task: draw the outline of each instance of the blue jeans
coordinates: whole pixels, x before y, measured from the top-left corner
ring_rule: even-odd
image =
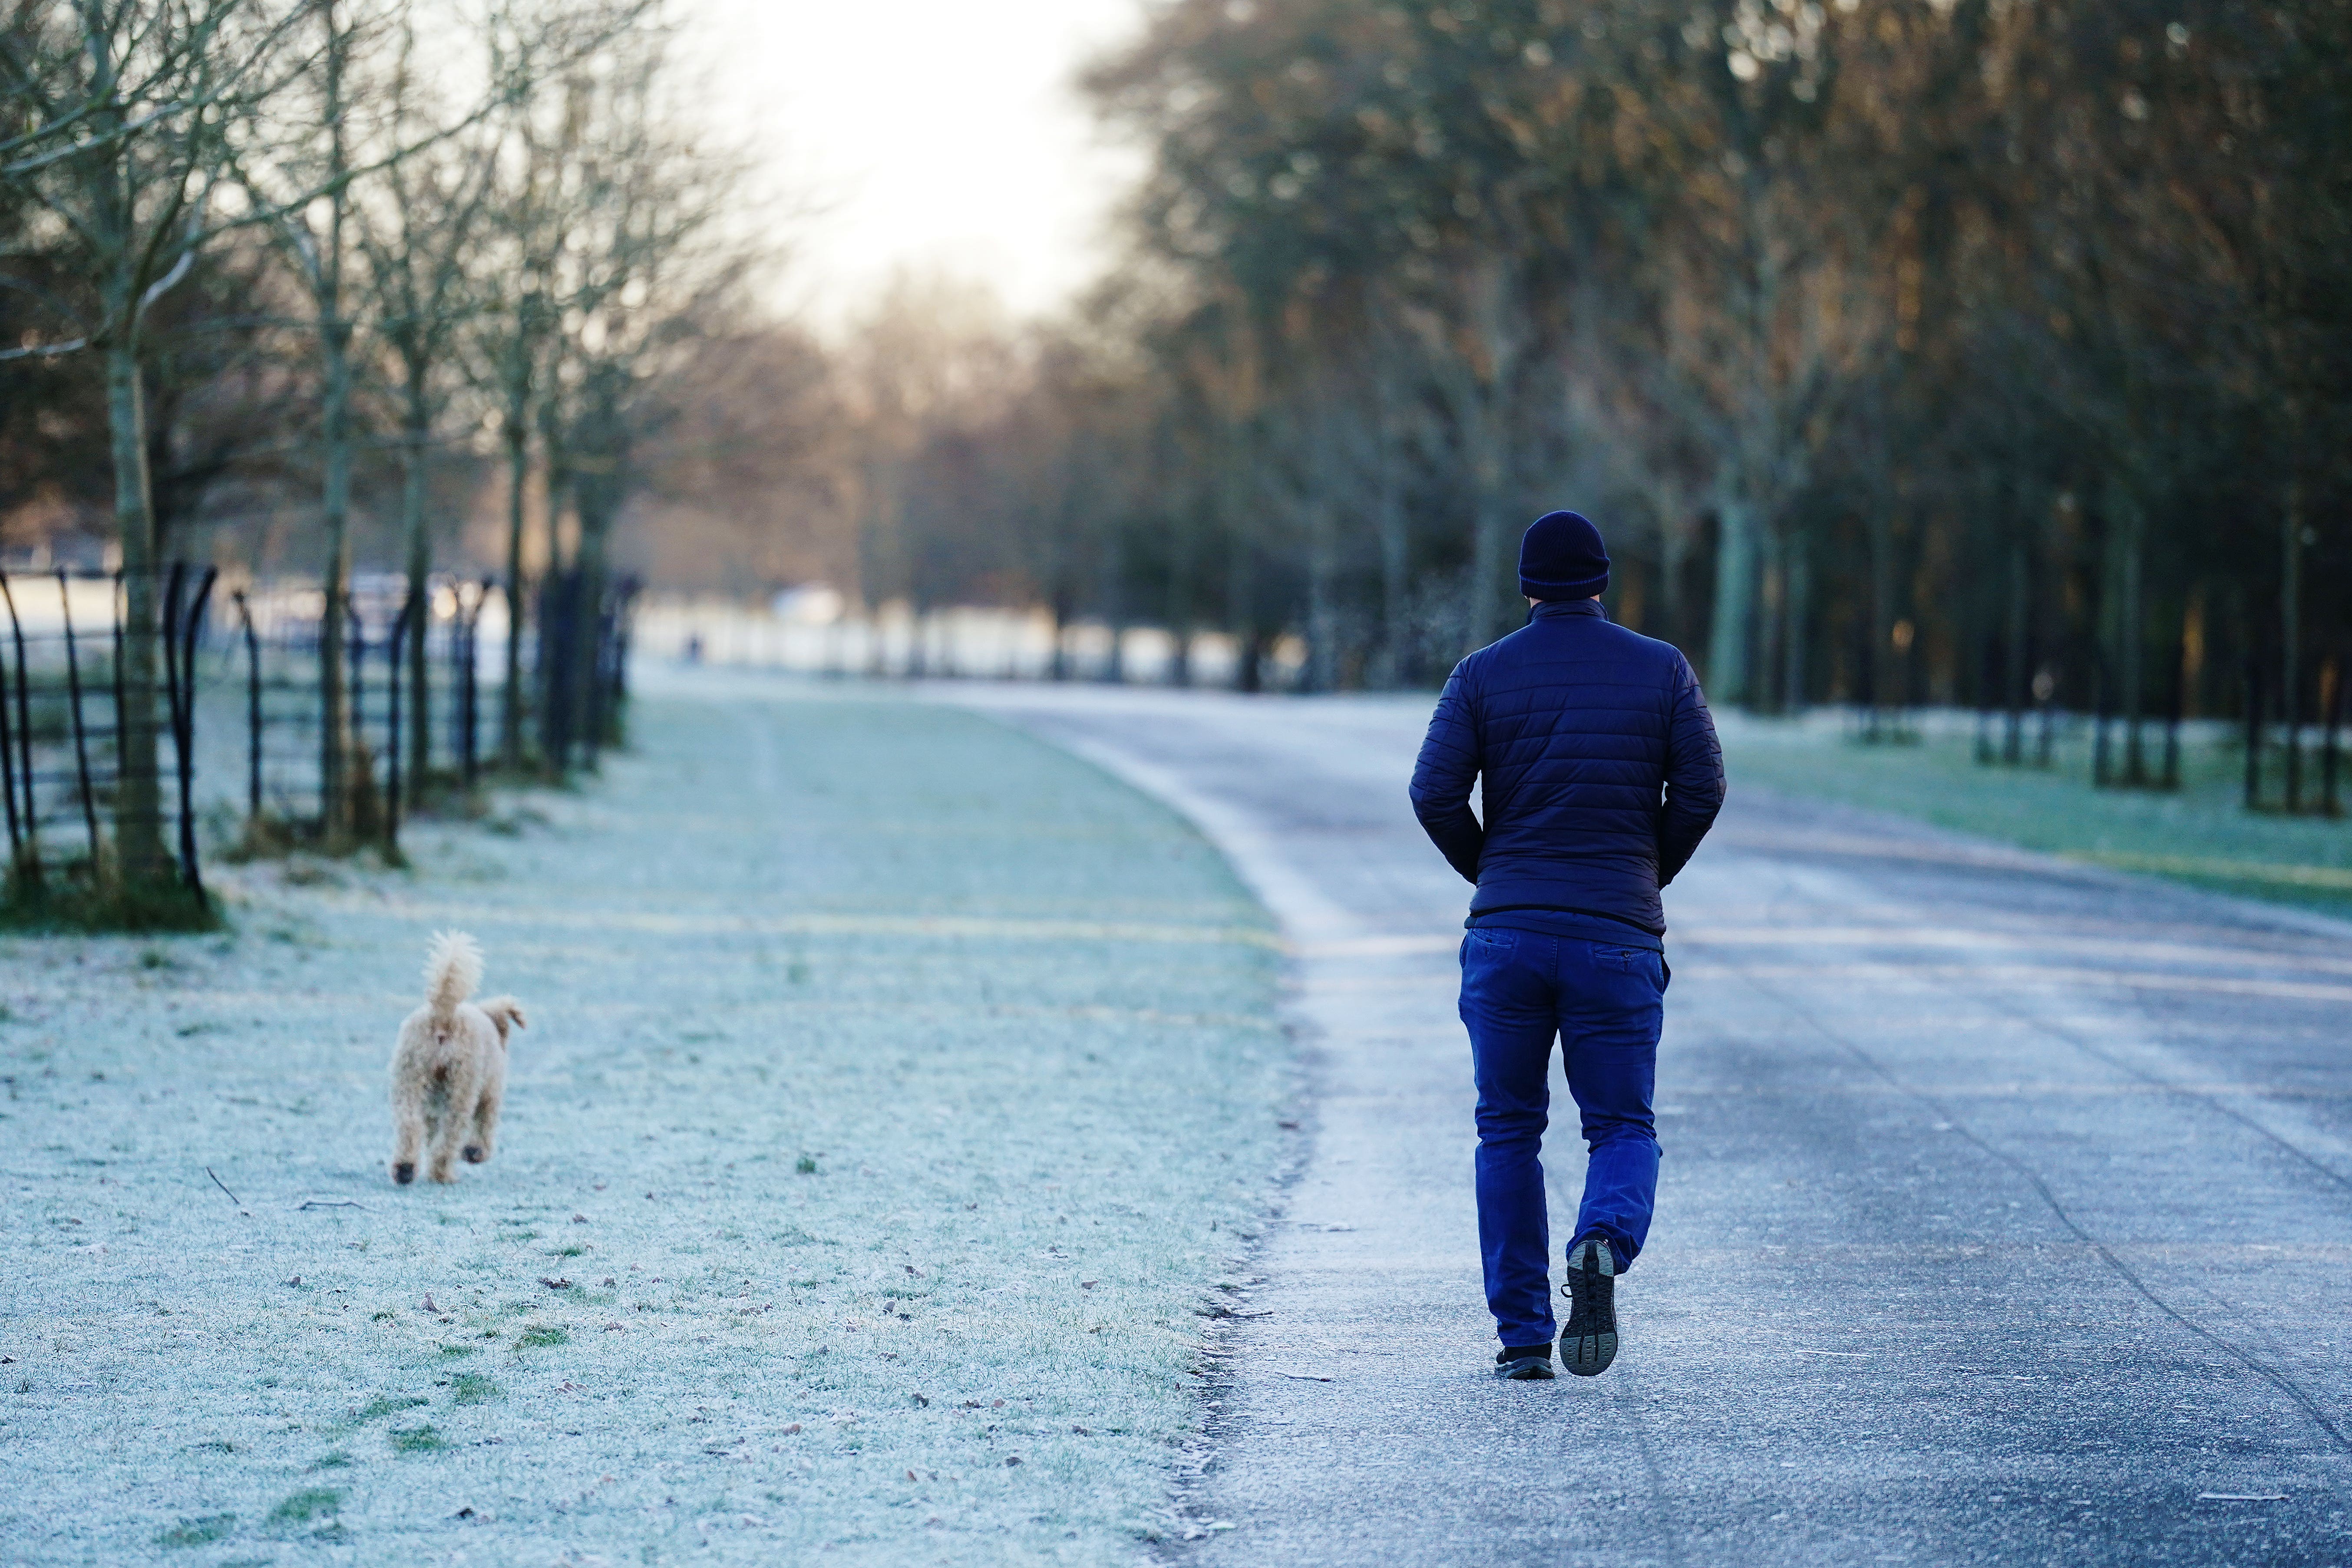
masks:
[[[1555,1035],[1561,1040],[1568,1084],[1580,1110],[1590,1158],[1575,1237],[1605,1236],[1622,1271],[1638,1256],[1651,1222],[1659,1160],[1652,1103],[1666,975],[1657,951],[1487,926],[1469,931],[1463,944],[1460,1014],[1469,1032],[1477,1092],[1475,1185],[1486,1296],[1503,1343],[1509,1348],[1548,1343],[1557,1331],[1549,1285],[1548,1211],[1539,1149],[1549,1120],[1550,1050]]]

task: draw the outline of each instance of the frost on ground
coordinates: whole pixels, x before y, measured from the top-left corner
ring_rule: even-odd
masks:
[[[1069,758],[973,716],[898,701],[712,688],[638,705],[637,748],[586,791],[509,799],[489,826],[413,830],[413,873],[254,867],[237,876],[235,938],[0,941],[0,1556],[16,1563],[1100,1563],[1131,1560],[1166,1522],[1171,1469],[1201,1410],[1192,1387],[1203,1321],[1283,1159],[1276,1111],[1289,1082],[1268,921],[1209,847],[1166,811]],[[390,1185],[386,1065],[432,931],[465,927],[488,951],[488,986],[525,1003],[498,1154],[449,1187]]]

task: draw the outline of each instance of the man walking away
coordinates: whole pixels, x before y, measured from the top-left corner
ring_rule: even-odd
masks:
[[[1553,511],[1534,522],[1522,539],[1519,586],[1533,608],[1528,626],[1461,660],[1444,687],[1416,763],[1410,791],[1418,819],[1450,864],[1475,885],[1461,952],[1460,1014],[1469,1032],[1477,1098],[1475,1184],[1486,1290],[1502,1344],[1496,1368],[1509,1379],[1550,1379],[1555,1323],[1549,1281],[1549,1228],[1540,1146],[1548,1123],[1549,1053],[1556,1035],[1590,1156],[1582,1201],[1566,1262],[1570,1311],[1559,1352],[1571,1373],[1597,1376],[1617,1353],[1613,1282],[1639,1256],[1651,1222],[1659,1158],[1652,1106],[1666,978],[1660,889],[1685,866],[1717,816],[1725,793],[1720,751],[1709,711],[1690,667],[1678,649],[1611,624],[1597,598],[1609,585],[1609,559],[1595,526],[1573,511]],[[1484,826],[1467,805],[1473,784],[1483,775]]]

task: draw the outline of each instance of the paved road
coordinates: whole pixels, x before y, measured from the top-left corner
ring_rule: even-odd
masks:
[[[1659,1081],[1664,1184],[1652,1246],[1621,1289],[1626,1348],[1601,1380],[1496,1384],[1474,1246],[1466,1047],[1452,1005],[1464,888],[1419,836],[1402,790],[1426,705],[1389,700],[1302,701],[1027,687],[951,691],[1096,758],[1192,814],[1253,880],[1299,943],[1298,1017],[1314,1040],[1307,1152],[1260,1264],[1265,1281],[1224,1333],[1205,1467],[1184,1501],[1201,1538],[1171,1556],[1199,1564],[2312,1563],[2352,1563],[2352,949],[2346,928],[2090,872],[1906,825],[1740,794],[1668,900],[1673,980]],[[1571,1214],[1583,1163],[1570,1121],[1549,1163],[1555,1215]]]

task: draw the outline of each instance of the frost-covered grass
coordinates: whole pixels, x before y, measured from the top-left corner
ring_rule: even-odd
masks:
[[[1171,1461],[1200,1414],[1191,1386],[1201,1317],[1265,1204],[1289,1079],[1267,920],[1204,842],[1164,810],[1067,757],[973,716],[892,700],[737,688],[639,703],[639,748],[584,791],[507,800],[490,825],[413,830],[407,874],[311,863],[242,870],[230,938],[0,938],[0,1555],[11,1563],[1109,1563],[1132,1560],[1163,1520]],[[431,930],[469,928],[488,952],[489,984],[525,1002],[499,1153],[449,1188],[391,1186],[384,1068]]]
[[[2352,820],[2245,812],[2241,803],[2242,752],[2226,746],[2199,744],[2183,748],[2182,787],[2176,792],[2092,788],[2087,725],[2061,740],[2049,769],[1979,765],[1965,724],[1931,727],[1916,744],[1862,744],[1845,735],[1830,714],[1802,725],[1733,715],[1722,716],[1721,727],[1731,784],[1753,784],[1788,795],[1831,800],[1893,813],[2113,868],[2154,874],[2242,896],[2352,915]],[[2279,793],[2279,758],[2270,757],[2265,787]],[[2315,763],[2304,781],[2311,797],[2318,795]],[[2352,777],[2346,778],[2343,795],[2352,805]]]

